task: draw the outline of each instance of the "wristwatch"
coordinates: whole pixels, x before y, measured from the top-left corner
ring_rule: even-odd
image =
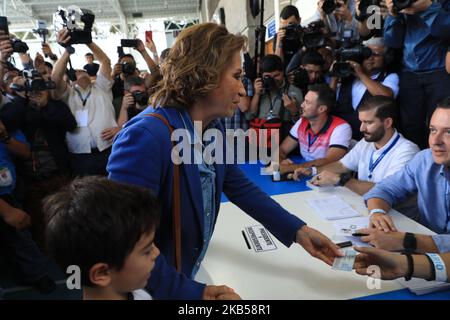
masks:
[[[416,251],[417,247],[417,240],[414,234],[412,233],[407,232],[405,235],[403,242],[404,252],[409,253],[413,253]]]
[[[350,179],[351,181],[352,175],[351,173],[344,173],[340,174],[340,179],[338,185],[341,186],[345,186],[346,182],[347,183]]]

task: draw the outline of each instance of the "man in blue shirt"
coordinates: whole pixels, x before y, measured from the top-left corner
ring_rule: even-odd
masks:
[[[427,148],[426,137],[428,133],[427,124],[438,101],[445,97],[450,86],[450,76],[445,70],[445,58],[447,50],[447,43],[450,39],[450,0],[444,0],[435,1],[429,0],[418,0],[409,8],[396,12],[393,6],[393,0],[386,1],[389,12],[384,28],[384,35],[387,46],[393,48],[403,48],[403,67],[400,76],[400,89],[399,98],[403,132],[406,138],[414,142],[422,149]]]
[[[430,148],[419,153],[406,165],[404,169],[382,181],[364,196],[370,213],[371,229],[360,230],[365,233],[369,235],[360,239],[380,248],[393,251],[408,250],[418,252],[450,252],[450,95],[438,105],[431,119],[429,140]],[[391,219],[387,213],[394,204],[401,201],[414,192],[418,192],[418,203],[420,214],[420,222],[425,226],[438,234],[434,236],[416,235],[397,231]]]

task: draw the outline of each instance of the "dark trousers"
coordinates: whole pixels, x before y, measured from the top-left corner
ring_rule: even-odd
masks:
[[[111,147],[101,152],[97,149],[92,149],[92,153],[88,154],[71,154],[71,168],[73,172],[74,176],[90,176],[95,175],[106,176],[107,174],[106,168],[111,151]]]
[[[428,148],[429,122],[438,102],[450,95],[450,76],[445,70],[425,73],[402,72],[400,75],[400,85],[399,98],[400,112],[401,130],[405,137],[418,145],[422,149]]]
[[[12,253],[13,261],[18,268],[24,281],[29,282],[34,282],[47,274],[47,260],[38,247],[28,230],[23,230],[19,231],[15,228],[7,224],[0,218],[0,243],[5,246],[6,249]],[[19,208],[12,197],[3,195],[1,198],[13,206]]]

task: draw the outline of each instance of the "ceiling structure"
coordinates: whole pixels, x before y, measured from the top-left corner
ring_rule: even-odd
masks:
[[[169,20],[194,20],[199,19],[200,15],[201,0],[0,0],[0,15],[7,17],[10,23],[9,28],[12,31],[26,31],[36,27],[36,20],[44,20],[50,29],[53,24],[53,15],[57,10],[59,6],[66,8],[75,5],[81,8],[90,9],[95,15],[95,22],[107,22],[113,24],[119,25],[122,30],[127,30],[129,24],[159,18],[165,18]]]

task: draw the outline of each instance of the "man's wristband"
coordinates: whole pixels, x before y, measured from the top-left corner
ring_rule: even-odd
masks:
[[[414,262],[413,257],[412,255],[408,253],[404,253],[405,257],[406,255],[408,266],[408,270],[404,278],[405,278],[405,281],[410,281],[414,272]]]
[[[370,210],[369,214],[370,216],[370,217],[374,214],[379,213],[383,214],[387,214],[385,210],[377,208],[375,209]]]
[[[430,258],[433,264],[432,269],[434,269],[435,279],[436,281],[443,282],[447,282],[448,278],[445,264],[441,257],[438,254],[430,253],[425,254]]]
[[[407,253],[412,253],[416,252],[417,248],[417,240],[414,234],[412,233],[406,232],[404,238],[403,243],[404,251]]]
[[[344,173],[340,174],[340,179],[338,185],[341,186],[345,186],[346,183],[350,180],[351,180],[352,176],[352,174],[347,172],[348,173]]]
[[[311,167],[310,168],[312,177],[313,176],[314,176],[318,174],[318,172],[317,167],[313,166]]]

